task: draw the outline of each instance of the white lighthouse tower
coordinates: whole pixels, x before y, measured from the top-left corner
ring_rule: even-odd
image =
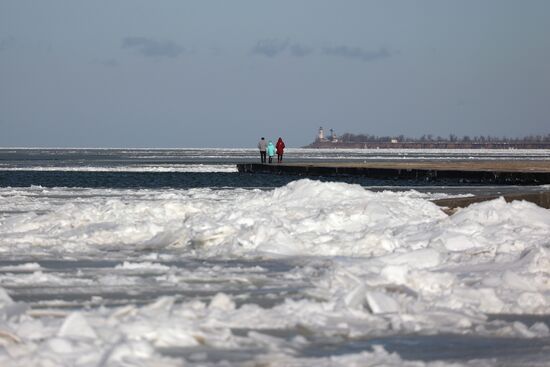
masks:
[[[318,137],[318,141],[322,142],[323,140],[324,142],[324,132],[322,127],[319,128]]]
[[[329,138],[331,142],[337,142],[338,140],[335,132],[334,129],[331,128],[330,131],[330,138]]]

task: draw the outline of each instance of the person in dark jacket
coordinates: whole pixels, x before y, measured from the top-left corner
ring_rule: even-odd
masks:
[[[281,137],[279,137],[277,142],[276,145],[276,150],[278,158],[278,163],[281,163],[283,159],[283,156],[285,145]]]
[[[261,161],[262,165],[264,163],[266,163],[266,150],[267,144],[264,137],[261,137],[261,139],[258,144],[258,147],[260,151]]]

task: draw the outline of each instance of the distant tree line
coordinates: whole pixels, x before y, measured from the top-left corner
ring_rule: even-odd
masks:
[[[368,134],[357,134],[345,133],[338,138],[339,141],[345,143],[356,143],[379,142],[390,142],[395,141],[400,142],[444,142],[485,143],[542,143],[540,142],[550,143],[550,134],[544,135],[530,135],[522,137],[500,137],[488,135],[471,136],[467,135],[460,137],[451,133],[448,137],[436,136],[429,134],[425,134],[418,138],[413,138],[402,135],[394,136],[379,136]]]

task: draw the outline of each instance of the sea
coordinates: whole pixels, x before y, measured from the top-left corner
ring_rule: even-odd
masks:
[[[381,180],[349,176],[308,177],[287,175],[238,173],[236,163],[260,162],[257,149],[105,149],[1,148],[0,157],[0,366],[550,366],[550,211],[527,202],[507,203],[501,198],[460,209],[450,217],[431,201],[442,198],[548,190],[550,186],[504,186]],[[284,162],[332,162],[526,160],[550,161],[549,150],[286,149]]]

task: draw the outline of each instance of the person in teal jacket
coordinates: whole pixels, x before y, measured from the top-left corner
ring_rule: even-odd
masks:
[[[271,140],[270,142],[269,140],[268,146],[267,144],[267,148],[268,162],[271,163],[272,163],[272,160],[275,153],[275,147]]]

